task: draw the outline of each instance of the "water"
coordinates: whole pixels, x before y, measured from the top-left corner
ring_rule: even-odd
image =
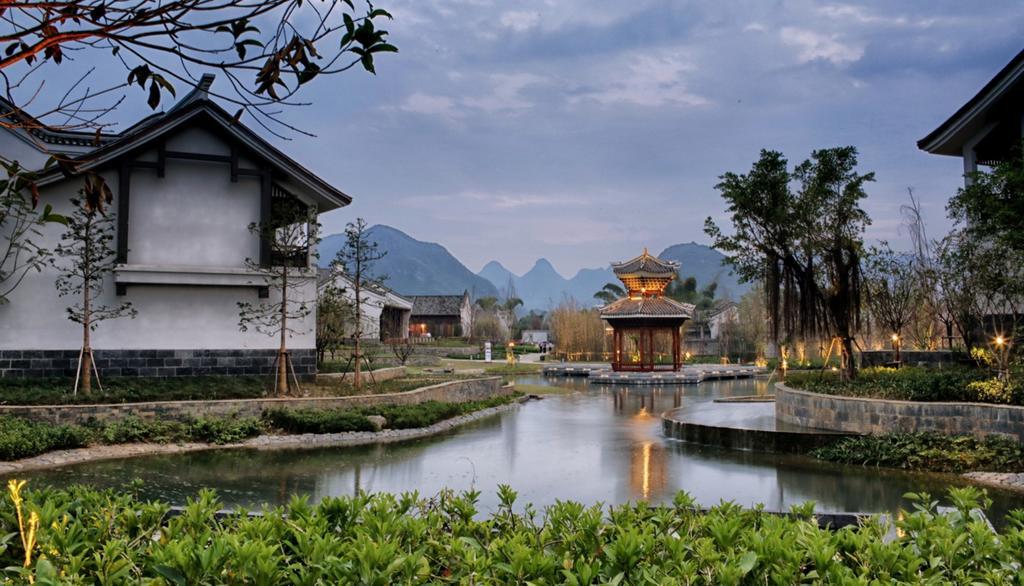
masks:
[[[715,397],[766,394],[765,383],[751,380],[708,382],[698,385],[658,388],[587,385],[586,380],[521,378],[520,383],[568,386],[579,392],[549,396],[439,436],[405,442],[356,447],[274,451],[226,450],[88,463],[28,474],[33,484],[63,485],[85,483],[101,487],[120,487],[137,478],[143,480],[142,496],[180,504],[204,487],[216,488],[227,506],[285,503],[294,494],[308,494],[315,500],[330,495],[353,494],[356,490],[397,492],[415,490],[427,496],[445,488],[482,490],[481,508],[487,512],[495,507],[497,484],[509,484],[520,493],[520,501],[542,506],[558,500],[615,503],[644,499],[654,502],[670,501],[677,490],[687,490],[702,506],[728,499],[749,507],[762,502],[769,510],[787,510],[791,505],[813,500],[821,512],[886,512],[909,506],[901,496],[908,491],[926,491],[938,496],[961,481],[953,475],[930,475],[826,464],[804,457],[743,453],[691,445],[662,437],[659,414],[669,409],[712,401]],[[1024,508],[1024,496],[998,491],[989,491],[995,503],[991,514],[999,518],[1010,508]]]

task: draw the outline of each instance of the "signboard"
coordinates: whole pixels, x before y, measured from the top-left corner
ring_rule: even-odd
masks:
[[[492,362],[492,346],[491,342],[485,342],[484,353],[484,360],[488,363]]]

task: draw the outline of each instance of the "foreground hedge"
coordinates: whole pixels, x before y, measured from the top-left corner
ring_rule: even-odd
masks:
[[[948,435],[932,432],[916,432],[845,438],[833,444],[811,452],[816,457],[830,462],[937,472],[998,471],[1018,472],[1024,469],[1024,445],[1012,438],[996,436],[979,439],[969,435]]]
[[[841,381],[837,373],[833,371],[792,373],[786,378],[786,384],[791,387],[823,394],[896,400],[946,402],[975,402],[1024,405],[1024,386],[1020,382],[1004,385],[992,380],[992,373],[986,369],[961,367],[945,369],[930,369],[911,367],[896,369],[880,367],[861,369],[854,381]]]
[[[169,520],[167,504],[138,501],[130,495],[84,489],[31,491],[19,510],[8,498],[0,506],[0,532],[10,534],[0,547],[0,567],[13,581],[41,584],[366,584],[645,584],[950,583],[1020,584],[1024,547],[1024,512],[1013,513],[1008,530],[998,535],[968,513],[984,499],[977,489],[955,489],[949,494],[958,512],[939,516],[928,495],[914,495],[914,511],[901,516],[891,542],[886,537],[889,528],[876,519],[861,527],[832,531],[820,529],[804,506],[786,518],[725,503],[700,514],[686,494],[680,492],[670,506],[626,505],[607,508],[562,501],[540,512],[528,506],[518,513],[513,490],[499,488],[501,506],[490,516],[479,515],[476,492],[458,495],[448,492],[426,499],[414,494],[328,498],[315,505],[297,497],[286,507],[265,510],[261,516],[236,515],[217,520],[222,505],[212,492],[204,492]]]

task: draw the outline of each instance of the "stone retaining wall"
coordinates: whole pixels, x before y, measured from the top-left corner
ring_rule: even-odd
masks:
[[[102,377],[175,377],[221,375],[271,375],[276,369],[277,349],[188,350],[152,349],[148,350],[94,350],[95,364]],[[45,377],[74,378],[78,362],[79,350],[0,350],[0,378],[30,378]],[[315,349],[292,349],[290,351],[296,375],[304,380],[311,379],[316,373]]]
[[[369,372],[364,370],[361,374],[364,380],[368,381],[381,382],[406,376],[407,370],[405,366],[382,368]],[[353,380],[354,374],[350,372],[348,373],[318,373],[315,378],[319,382],[324,382],[339,381],[343,379],[349,381]]]
[[[406,392],[342,397],[276,398],[199,401],[170,401],[91,405],[0,406],[0,414],[54,423],[84,423],[90,421],[111,421],[133,416],[145,419],[173,419],[222,417],[259,417],[263,411],[280,408],[295,409],[332,409],[362,407],[377,405],[408,405],[431,401],[460,403],[510,395],[515,391],[513,387],[502,386],[500,376],[446,382]]]
[[[881,434],[895,432],[933,431],[950,434],[970,434],[980,437],[995,435],[1013,436],[1024,443],[1024,407],[974,403],[929,402],[901,401],[827,395],[792,389],[781,383],[776,383],[776,418],[783,422],[807,427],[863,434]]]
[[[902,364],[910,366],[940,367],[958,364],[962,356],[947,350],[931,351],[901,350],[900,357]],[[892,363],[895,353],[891,350],[881,350],[865,351],[860,354],[862,367],[882,366]]]

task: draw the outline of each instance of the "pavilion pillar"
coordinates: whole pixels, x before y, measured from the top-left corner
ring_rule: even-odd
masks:
[[[678,326],[672,329],[672,335],[673,371],[678,371],[681,367],[680,344],[680,331]]]

